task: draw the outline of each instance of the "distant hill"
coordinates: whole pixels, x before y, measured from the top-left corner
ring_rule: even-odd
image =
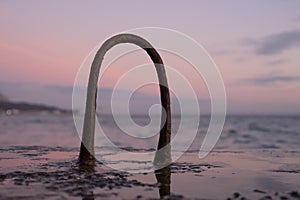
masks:
[[[71,110],[67,110],[58,108],[56,107],[44,105],[39,104],[35,104],[25,103],[7,102],[1,101],[0,104],[0,111],[4,111],[5,112],[10,111],[25,112],[36,111],[40,112],[43,111],[57,113],[71,113]]]
[[[24,102],[12,102],[4,95],[0,93],[0,112],[4,112],[8,114],[12,114],[22,112],[41,112],[46,111],[44,112],[59,113],[71,113],[71,110],[62,109],[57,107],[39,104],[30,103]]]

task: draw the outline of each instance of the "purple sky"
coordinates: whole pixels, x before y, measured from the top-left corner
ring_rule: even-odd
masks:
[[[205,47],[219,68],[224,80],[228,99],[228,114],[300,114],[300,66],[300,1],[221,1],[217,2],[205,1],[182,2],[166,1],[154,1],[148,2],[134,1],[129,2],[108,1],[104,2],[96,1],[29,1],[1,0],[0,5],[0,92],[7,95],[11,99],[17,101],[28,101],[48,104],[71,108],[71,89],[75,79],[77,71],[84,59],[91,50],[109,36],[128,29],[153,26],[173,29],[184,33],[190,36]],[[112,85],[110,81],[115,75],[115,69],[105,75],[102,86],[109,90]],[[209,97],[206,91],[199,92],[199,101],[207,102]],[[148,92],[151,97],[157,93]],[[195,80],[192,84],[198,84],[199,80]],[[129,86],[122,89],[130,91]],[[140,98],[140,101],[147,101]]]

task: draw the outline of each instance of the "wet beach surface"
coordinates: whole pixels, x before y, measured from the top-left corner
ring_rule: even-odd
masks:
[[[256,151],[251,152],[233,151],[215,151],[205,158],[200,160],[197,156],[197,152],[188,152],[169,167],[155,172],[132,174],[111,169],[99,163],[93,168],[83,167],[77,164],[78,148],[70,148],[33,146],[25,147],[8,147],[0,149],[0,199],[15,199],[19,198],[26,199],[157,199],[161,198],[182,199],[300,199],[300,176],[299,151]]]

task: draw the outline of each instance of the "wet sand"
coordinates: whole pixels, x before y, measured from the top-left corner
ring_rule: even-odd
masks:
[[[81,168],[77,162],[78,148],[60,148],[32,146],[19,147],[1,147],[0,152],[0,199],[127,199],[157,199],[161,198],[172,199],[300,199],[300,151],[296,150],[291,151],[275,150],[271,149],[251,151],[213,151],[205,158],[200,160],[197,156],[197,152],[190,152],[186,153],[169,167],[153,172],[148,173],[132,174],[111,169],[99,163],[93,168]]]

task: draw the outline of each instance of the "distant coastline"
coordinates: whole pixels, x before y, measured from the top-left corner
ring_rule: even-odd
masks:
[[[42,104],[38,104],[23,102],[16,102],[4,101],[0,101],[0,113],[3,113],[9,115],[14,114],[18,114],[24,112],[44,112],[58,114],[68,114],[72,112],[71,110],[63,109],[53,106],[44,105]]]

